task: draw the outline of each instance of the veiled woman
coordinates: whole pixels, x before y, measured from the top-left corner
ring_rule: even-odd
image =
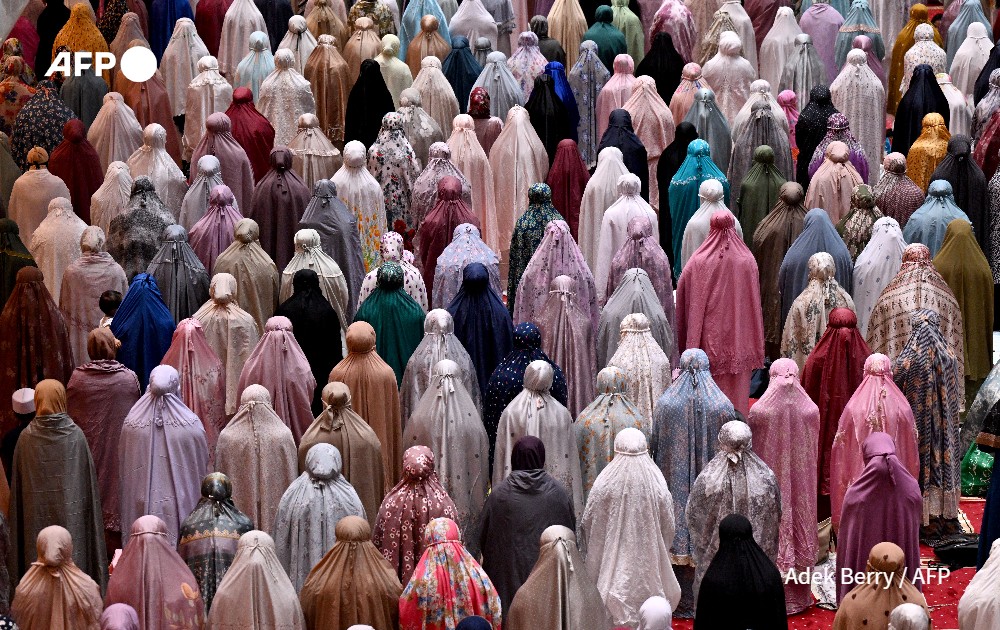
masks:
[[[247,87],[252,93],[255,106],[259,101],[261,84],[275,70],[274,57],[270,48],[268,35],[261,16],[259,25],[247,23],[246,26],[253,31],[248,36],[244,34],[241,40],[248,42],[232,52],[231,57],[227,62],[225,49],[219,48],[220,73],[232,80],[234,88]],[[242,2],[237,5],[230,22],[240,21],[240,10],[245,10],[249,3]],[[242,50],[250,50],[244,55]]]
[[[409,582],[419,559],[427,547],[419,534],[424,530],[428,523],[437,518],[457,518],[457,512],[454,503],[438,479],[433,452],[427,446],[417,445],[409,448],[403,453],[402,478],[385,496],[374,522],[372,541],[396,572],[401,581]]]
[[[463,265],[461,285],[448,307],[448,311],[454,319],[456,337],[468,351],[475,370],[480,393],[485,396],[488,383],[494,370],[511,350],[513,327],[509,313],[502,301],[489,272],[484,264],[473,258],[475,244],[470,233],[467,240],[460,235],[451,246],[468,248],[467,263]],[[447,249],[441,257],[448,255]],[[465,224],[470,228],[475,229],[472,225]]]
[[[320,120],[315,114],[307,113],[300,116],[297,123],[297,131],[294,137],[289,141],[288,147],[293,153],[293,167],[302,177],[307,187],[312,188],[319,180],[324,179],[341,167],[343,160],[341,153],[332,142],[320,129]]]
[[[367,169],[367,155],[365,145],[358,141],[350,141],[344,148],[344,164],[330,179],[336,187],[338,196],[357,219],[361,242],[361,253],[365,270],[369,272],[374,271],[379,260],[379,243],[382,236],[387,231],[384,195],[378,182]]]
[[[826,135],[829,117],[838,111],[832,103],[832,94],[826,85],[818,84],[809,90],[808,97],[799,96],[800,114],[795,127],[795,142],[799,150],[799,158],[796,163],[796,180],[804,189],[808,188],[810,177],[808,171],[809,163],[813,154]]]
[[[651,456],[677,497],[677,517],[679,525],[675,534],[667,544],[670,551],[670,562],[679,567],[681,581],[688,585],[693,583],[694,575],[693,548],[685,514],[689,494],[696,477],[715,454],[717,443],[714,439],[724,423],[736,419],[733,405],[715,383],[709,370],[709,360],[704,351],[695,348],[687,350],[681,355],[679,376],[657,401],[651,440]],[[693,601],[685,604],[685,608],[693,608]]]
[[[410,87],[400,92],[400,104],[397,110],[402,117],[404,133],[411,144],[420,165],[426,167],[429,161],[429,150],[432,145],[445,140],[444,134],[436,120],[422,107],[422,97],[419,91]],[[489,118],[486,122],[500,122]],[[477,130],[481,129],[477,125]]]
[[[446,630],[471,614],[484,617],[494,630],[500,630],[501,604],[496,589],[483,569],[462,544],[462,536],[457,524],[450,518],[435,518],[425,527],[422,542],[426,548],[411,579],[399,599],[400,629],[405,630]]]
[[[936,79],[930,66],[923,64],[916,66],[910,86],[899,104],[893,124],[894,132],[892,150],[907,154],[922,133],[921,129],[926,117],[932,113],[940,116],[944,127],[947,128],[950,118],[950,106]],[[949,136],[939,133],[944,136],[945,142]],[[943,156],[946,145],[941,152]]]
[[[510,604],[505,623],[510,630],[570,630],[584,624],[599,630],[605,630],[610,624],[593,575],[588,572],[582,555],[577,549],[577,539],[572,530],[561,525],[552,525],[543,530],[539,542],[538,561]],[[558,606],[552,606],[553,599],[562,603]]]
[[[310,192],[301,178],[292,168],[292,152],[283,146],[271,150],[271,171],[261,179],[254,190],[251,209],[247,211],[247,218],[253,219],[261,229],[260,240],[261,246],[273,260],[278,269],[284,269],[292,258],[294,251],[294,237],[306,206],[309,202]]]
[[[951,184],[956,204],[966,213],[972,223],[976,240],[987,259],[992,258],[992,248],[991,239],[987,236],[990,232],[987,194],[987,179],[979,165],[973,160],[971,151],[972,141],[967,135],[956,134],[948,140],[948,151],[930,177],[931,181],[939,179],[947,180]]]
[[[66,386],[67,411],[84,433],[93,458],[102,505],[105,536],[118,536],[122,526],[120,517],[118,452],[117,445],[124,419],[140,396],[139,382],[134,372],[115,360],[119,342],[106,326],[90,331],[87,343],[90,360],[75,369]]]
[[[194,574],[207,610],[210,606],[228,570],[234,562],[240,537],[253,529],[253,522],[236,508],[231,498],[232,484],[223,473],[210,473],[201,483],[201,500],[181,526],[178,551]]]
[[[919,533],[922,509],[920,487],[916,480],[897,457],[892,437],[884,432],[873,432],[862,443],[864,468],[845,496],[838,538],[837,570],[858,571],[869,565],[869,553],[874,545],[894,546],[899,558],[894,563],[893,574],[916,575],[919,555]],[[846,601],[864,603],[864,598],[850,598],[851,584],[839,584],[837,596],[845,615],[855,607]],[[917,604],[923,596],[914,593],[913,599]]]
[[[353,392],[353,407],[369,424],[378,436],[382,449],[385,484],[391,484],[398,480],[402,456],[398,388],[393,370],[376,352],[376,337],[374,329],[366,322],[354,322],[348,329],[346,338],[347,356],[331,370],[328,380],[344,382]]]
[[[885,90],[881,82],[868,65],[867,56],[864,51],[853,49],[846,56],[847,63],[831,85],[830,89],[834,106],[846,116],[851,126],[851,131],[864,152],[867,168],[867,183],[873,184],[877,179],[884,147],[885,125],[883,113],[885,97]]]
[[[808,283],[803,291],[793,301],[784,326],[781,345],[782,356],[794,359],[800,370],[804,367],[806,360],[825,332],[831,311],[836,308],[848,308],[853,311],[854,305],[849,293],[837,283],[835,277],[836,267],[832,256],[825,252],[818,252],[810,257],[808,263]]]
[[[873,224],[870,239],[864,249],[856,259],[853,277],[854,284],[852,293],[858,320],[858,329],[863,337],[867,334],[869,318],[882,291],[898,272],[902,262],[903,249],[907,246],[898,223],[893,217],[883,217]]]
[[[893,364],[894,378],[913,409],[918,431],[921,464],[919,477],[923,494],[924,511],[922,537],[934,539],[953,533],[957,527],[957,504],[959,493],[960,463],[958,453],[958,416],[961,400],[953,394],[958,388],[962,358],[952,351],[942,333],[939,313],[926,309],[916,309],[910,316],[912,333]]]
[[[907,157],[900,153],[894,152],[887,155],[883,161],[882,175],[878,182],[873,189],[877,205],[884,214],[895,219],[901,227],[905,225],[910,217],[924,202],[924,191],[907,174]]]
[[[403,443],[408,446],[421,445],[430,448],[434,456],[436,470],[442,485],[454,502],[458,523],[464,524],[471,537],[470,544],[479,549],[480,514],[486,499],[489,481],[488,454],[489,442],[478,411],[478,401],[472,398],[464,383],[468,377],[463,369],[453,360],[445,358],[435,363],[431,381],[412,411],[403,434]]]
[[[254,220],[243,218],[237,223],[234,230],[234,241],[216,259],[214,273],[228,273],[236,279],[237,285],[243,287],[243,291],[238,294],[238,300],[241,307],[252,315],[259,329],[263,329],[265,323],[275,312],[278,301],[280,277],[277,267],[261,246],[259,238],[260,228]]]
[[[718,525],[718,546],[705,573],[697,598],[696,618],[700,624],[707,623],[711,627],[724,627],[728,625],[749,623],[759,627],[787,628],[786,609],[782,589],[784,578],[778,571],[771,553],[767,552],[765,542],[758,543],[754,538],[761,538],[760,523],[752,524],[750,519],[735,512],[723,518]]]
[[[176,323],[191,316],[200,309],[209,297],[210,277],[204,265],[188,242],[188,233],[179,225],[170,225],[163,231],[160,249],[150,262],[147,271],[154,279],[173,318]]]
[[[24,629],[57,627],[98,628],[102,608],[101,587],[74,563],[74,541],[70,532],[58,525],[51,525],[39,531],[36,536],[36,560],[27,569],[16,588],[10,612],[16,616]],[[9,627],[15,627],[11,620]]]
[[[198,488],[208,468],[209,456],[205,432],[201,420],[181,401],[179,375],[174,367],[163,364],[153,369],[150,378],[150,386],[129,413],[124,422],[120,440],[120,460],[122,523],[136,520],[136,514],[152,514],[165,522],[164,534],[170,545],[175,547],[182,521],[195,507],[199,499]],[[123,543],[128,544],[130,536],[123,532]],[[153,452],[166,455],[153,457]]]
[[[546,449],[541,439],[526,435],[516,442],[512,455],[512,471],[502,482],[496,483],[483,508],[479,543],[482,545],[484,570],[488,571],[497,590],[504,608],[508,609],[515,594],[527,578],[538,557],[537,538],[548,526],[557,525],[573,528],[576,520],[571,494],[559,478],[546,471]]]
[[[495,141],[489,153],[490,167],[493,177],[496,222],[500,247],[498,251],[502,261],[510,259],[510,242],[515,223],[525,212],[529,206],[528,191],[532,185],[544,181],[549,170],[549,161],[546,147],[533,125],[529,112],[525,108],[515,105],[508,111],[503,129]]]
[[[198,416],[205,431],[210,457],[210,463],[214,461],[219,432],[226,426],[228,420],[225,411],[225,383],[222,364],[210,346],[200,323],[191,317],[179,322],[171,340],[171,344],[162,360],[162,364],[173,366],[178,372],[180,380],[180,395],[182,402]]]
[[[342,472],[358,493],[370,521],[374,522],[380,504],[385,492],[382,451],[377,435],[361,416],[351,408],[351,391],[344,383],[333,381],[323,387],[322,396],[323,411],[303,435],[298,448],[298,471],[305,471],[308,451],[316,444],[323,443],[331,444],[338,448],[344,458]]]
[[[811,180],[805,201],[806,207],[820,208],[827,212],[832,222],[839,223],[849,214],[851,207],[851,197],[856,187],[863,184],[864,178],[854,167],[850,161],[851,153],[847,144],[840,141],[835,141],[826,146],[823,162]]]
[[[970,223],[969,218],[955,203],[950,182],[944,180],[934,180],[928,189],[928,194],[923,205],[911,216],[904,229],[903,234],[908,243],[922,243],[928,247],[932,256],[936,256],[943,243],[948,225],[955,219],[960,219]]]
[[[659,158],[674,139],[674,121],[670,109],[657,92],[657,85],[652,78],[639,76],[634,86],[632,95],[622,107],[630,113],[634,128],[638,130],[637,134],[647,153],[649,189],[649,201],[653,207],[660,208],[660,195],[657,180],[657,166]],[[663,196],[667,196],[666,190]]]
[[[382,126],[375,141],[368,149],[368,169],[381,185],[384,194],[387,222],[393,225],[399,220],[404,221],[408,228],[415,225],[409,211],[413,183],[419,174],[420,168],[412,147],[403,132],[402,117],[398,113],[390,112],[383,117]]]
[[[231,119],[233,136],[246,153],[250,161],[254,176],[254,181],[259,182],[266,174],[270,166],[269,157],[274,141],[275,132],[273,126],[254,106],[253,94],[248,87],[238,87],[234,90],[232,103],[225,113]]]
[[[802,291],[808,283],[808,262],[813,253],[826,252],[833,256],[836,266],[836,279],[841,287],[853,287],[853,264],[850,254],[836,230],[827,212],[820,208],[814,208],[806,214],[801,231],[787,250],[778,272],[778,282],[781,298],[781,312],[780,325],[783,330],[785,319],[793,301]]]
[[[713,161],[710,155],[710,145],[704,140],[700,138],[689,143],[687,150],[687,155],[670,183],[669,194],[673,241],[672,248],[675,267],[680,263],[684,233],[688,222],[700,206],[699,192],[701,184],[708,179],[717,179],[723,186],[725,204],[729,204],[729,185],[725,175]]]
[[[88,361],[87,348],[87,338],[89,333],[100,321],[103,315],[99,307],[99,297],[105,290],[115,290],[124,295],[128,286],[123,270],[106,251],[104,232],[98,227],[92,226],[85,228],[79,240],[82,255],[67,266],[61,274],[62,282],[59,304],[66,321],[72,343],[75,365],[81,365]],[[58,246],[65,248],[67,241],[57,237]]]
[[[897,458],[911,475],[918,477],[920,470],[917,429],[910,403],[893,380],[891,360],[883,354],[871,354],[865,361],[863,379],[845,406],[833,437],[832,447],[829,452],[829,483],[832,523],[836,530],[840,527],[845,495],[864,470],[863,445],[868,436],[877,431],[888,434],[896,445]]]
[[[359,74],[348,96],[345,113],[345,143],[356,139],[368,147],[376,140],[381,124],[383,116],[387,113],[394,111],[392,96],[386,85],[378,63],[373,60],[365,59],[361,64]]]
[[[409,419],[429,390],[434,389],[434,384],[437,379],[435,375],[438,363],[446,359],[455,362],[457,367],[451,375],[460,380],[478,412],[480,405],[479,383],[476,377],[476,370],[471,358],[465,348],[455,335],[455,323],[448,311],[441,309],[435,309],[427,314],[427,318],[424,322],[424,337],[406,365],[400,395],[403,417]]]
[[[871,238],[874,225],[883,215],[880,209],[875,206],[875,200],[870,187],[864,183],[854,188],[851,198],[850,212],[841,220],[837,227],[852,257],[856,262],[858,257]],[[845,288],[853,290],[850,286]]]
[[[571,277],[576,285],[573,290],[576,307],[582,312],[588,327],[595,331],[599,320],[598,297],[594,280],[579,248],[576,244],[565,221],[553,220],[547,224],[541,241],[525,267],[521,281],[518,285],[513,319],[516,323],[527,322],[539,322],[548,306],[552,281],[556,276],[565,275]]]
[[[519,440],[526,436],[535,436],[547,444],[550,456],[544,469],[563,485],[572,504],[574,514],[582,513],[584,502],[579,468],[575,457],[577,450],[572,417],[562,403],[557,401],[550,392],[555,372],[548,358],[532,360],[526,367],[523,376],[523,389],[506,406],[499,419],[494,452],[493,486],[498,487],[504,479],[511,474],[516,464]]]
[[[682,348],[705,348],[712,363],[712,374],[738,410],[745,414],[749,409],[748,397],[750,372],[763,364],[763,330],[760,306],[757,265],[752,255],[734,228],[735,220],[729,212],[718,212],[711,218],[711,230],[707,239],[686,265],[686,271],[678,281],[677,300],[677,337]],[[732,303],[737,311],[754,314],[742,319],[743,325],[708,306],[721,300]],[[741,293],[730,293],[729,282],[739,282],[745,290]]]
[[[551,222],[564,220],[551,203],[551,190],[546,183],[534,183],[528,188],[528,206],[526,210],[516,221],[510,243],[510,267],[508,277],[508,308],[512,314],[516,312],[516,301],[517,289],[532,257],[544,238],[547,227]]]
[[[166,140],[168,133],[162,126],[155,122],[146,126],[143,132],[143,144],[128,159],[128,164],[133,177],[137,180],[141,177],[147,177],[153,184],[160,199],[174,217],[178,216],[187,187],[187,183],[182,172],[166,150]]]
[[[339,450],[330,444],[320,443],[311,447],[306,457],[306,470],[288,486],[279,503],[273,529],[277,554],[282,566],[297,589],[301,589],[310,571],[336,541],[334,527],[345,516],[365,516],[365,510],[356,491],[342,474],[342,460]]]
[[[495,200],[494,175],[488,157],[478,139],[473,119],[468,114],[459,114],[453,121],[453,132],[446,142],[452,152],[452,160],[471,185],[472,199],[471,208],[478,218],[482,233],[482,239],[491,250],[498,252],[509,243],[501,240],[498,226],[499,222],[495,209]]]
[[[135,275],[110,327],[112,332],[122,343],[117,357],[125,365],[135,371],[143,388],[147,383],[151,372],[161,361],[170,344],[175,323],[167,307],[163,301],[155,279],[150,274]]]
[[[425,198],[430,194],[433,204],[428,209],[428,213],[420,218],[418,231],[419,243],[418,252],[423,266],[422,273],[427,292],[433,295],[435,266],[439,257],[450,242],[455,229],[464,224],[478,225],[478,218],[474,215],[468,202],[470,187],[461,172],[446,158],[432,158],[434,164],[424,171],[414,184],[414,199],[419,195]],[[444,143],[435,143],[435,155],[444,152],[450,155],[450,151]],[[453,171],[457,176],[441,174]]]
[[[365,519],[355,516],[346,516],[336,523],[335,530],[336,542],[310,572],[300,591],[303,612],[310,627],[348,628],[358,624],[369,623],[379,627],[397,627],[399,611],[399,596],[403,587],[392,568],[371,541],[371,529]]]
[[[962,312],[964,339],[964,356],[958,357],[964,363],[965,377],[973,381],[984,379],[990,371],[993,342],[991,335],[994,303],[990,298],[993,292],[987,260],[976,243],[973,234],[974,227],[965,221],[957,219],[949,223],[941,249],[934,259],[934,265],[948,284],[956,298]]]
[[[656,344],[669,356],[674,356],[676,345],[674,330],[675,319],[668,320],[666,313],[657,298],[657,294],[646,271],[640,268],[625,270],[617,287],[610,297],[602,310],[597,331],[597,367],[605,367],[616,352],[621,340],[621,323],[631,314],[641,313],[647,317],[647,324],[650,328]]]
[[[621,337],[618,349],[608,361],[608,367],[617,367],[624,372],[628,396],[636,405],[643,419],[643,424],[648,434],[653,422],[654,407],[660,394],[668,388],[672,379],[668,354],[658,344],[651,333],[650,319],[641,313],[633,313],[622,319],[620,327]],[[667,348],[671,353],[674,348]]]
[[[37,537],[49,524],[58,523],[76,537],[75,562],[97,585],[107,585],[107,564],[103,512],[98,492],[99,484],[85,435],[68,414],[66,390],[60,382],[53,379],[44,379],[34,386],[35,416],[19,435],[11,464],[10,546],[6,563],[12,576],[24,576],[31,571],[31,550],[27,542]],[[48,454],[53,458],[49,465],[42,467],[37,466]],[[67,550],[67,556],[74,556],[72,550]],[[23,587],[31,582],[22,580]]]
[[[209,616],[209,623],[214,627],[238,626],[243,627],[284,627],[290,630],[304,630],[305,622],[302,610],[293,585],[283,571],[277,558],[274,541],[267,533],[256,530],[244,533],[239,538],[232,563],[220,583],[214,601],[219,603]],[[245,597],[248,591],[254,592],[250,606],[246,605]]]
[[[719,51],[716,56],[707,62],[702,69],[706,80],[716,87],[720,110],[731,124],[734,120],[736,114],[748,98],[751,83],[757,73],[748,61],[740,56],[742,46],[738,34],[727,31],[719,36]]]
[[[597,589],[615,626],[638,623],[639,607],[652,595],[664,595],[674,609],[681,598],[681,590],[672,568],[670,551],[675,532],[674,501],[664,477],[650,458],[646,438],[639,429],[625,428],[615,438],[615,457],[599,475],[592,488],[582,520],[579,545],[587,560],[586,569],[597,580]]]
[[[682,241],[681,258],[675,265],[675,270],[679,277],[686,264],[708,237],[711,229],[711,217],[718,212],[726,213],[733,217],[736,231],[740,237],[744,237],[742,227],[728,208],[723,204],[724,194],[724,186],[716,180],[706,180],[699,188],[699,199],[701,203],[698,209],[687,223]]]
[[[718,434],[718,447],[714,456],[699,473],[691,489],[686,510],[696,569],[694,585],[694,599],[700,604],[699,592],[703,578],[707,575],[716,554],[721,548],[720,526],[730,514],[739,514],[753,525],[753,537],[767,558],[773,562],[777,557],[781,506],[780,491],[775,474],[751,449],[752,431],[743,421],[733,420],[723,425]],[[776,617],[782,621],[785,615],[778,613]]]
[[[204,605],[194,576],[179,554],[169,538],[166,523],[155,515],[145,515],[135,520],[130,527],[130,535],[109,584],[105,602],[109,608],[116,604],[127,604],[133,608],[141,621],[141,627],[153,630],[167,630],[171,625],[180,624],[196,627],[204,624]],[[158,571],[148,571],[149,566],[156,566]]]
[[[799,383],[799,368],[789,359],[779,359],[770,366],[770,382],[767,390],[750,411],[747,422],[757,439],[757,453],[761,459],[775,474],[781,497],[781,517],[779,526],[776,562],[781,573],[786,574],[789,570],[802,571],[814,563],[818,549],[814,537],[797,535],[801,531],[810,529],[817,518],[815,495],[817,446],[819,437],[819,410]],[[812,603],[809,585],[787,583],[784,588],[787,614],[794,614],[808,608]]]
[[[220,161],[214,154],[204,154],[193,164],[191,177],[193,181],[184,194],[177,220],[186,230],[190,230],[204,215],[208,209],[210,193],[215,187],[223,184]]]
[[[290,427],[295,438],[299,439],[313,421],[311,406],[316,386],[309,363],[294,337],[290,320],[281,316],[275,316],[268,320],[258,344],[245,362],[241,371],[238,389],[243,392],[250,384],[261,384],[268,388],[274,409],[284,423]]]
[[[88,139],[94,147],[101,161],[101,166],[106,170],[111,162],[118,161],[125,162],[142,144],[143,136],[142,129],[132,110],[124,101],[123,97],[115,91],[104,95],[103,104],[87,133]]]
[[[782,190],[786,183],[786,176],[775,167],[773,150],[770,146],[764,145],[756,148],[753,152],[753,160],[740,187],[739,197],[734,197],[739,222],[743,231],[744,241],[751,249],[755,249],[754,244],[755,233],[779,200]]]
[[[791,150],[788,141],[788,134],[781,128],[780,121],[776,119],[773,110],[766,102],[758,102],[753,105],[751,116],[745,129],[739,137],[734,138],[733,151],[727,173],[732,193],[732,207],[737,208],[736,204],[741,197],[743,181],[751,169],[755,152],[762,146],[771,147],[774,166],[782,178],[786,180],[792,177],[794,172]],[[744,234],[750,234],[752,239],[752,229],[748,229]]]
[[[578,300],[581,296],[585,299],[588,293],[591,297],[591,306],[596,307],[596,301],[591,286],[578,293],[576,280],[566,275],[559,275],[552,279],[548,295],[540,312],[530,319],[537,321],[542,331],[544,349],[557,362],[576,374],[569,381],[575,384],[569,391],[571,412],[577,414],[593,397],[591,381],[595,362],[592,344],[594,329],[591,313],[587,312],[585,302],[581,304]],[[578,260],[583,263],[582,256],[577,252]],[[522,295],[522,306],[528,298]],[[585,263],[581,269],[586,270]]]
[[[893,359],[899,355],[913,331],[909,313],[919,309],[933,310],[939,314],[943,327],[943,333],[953,354],[962,356],[963,334],[961,310],[951,290],[939,272],[933,266],[929,249],[924,244],[914,243],[904,249],[902,266],[897,274],[882,292],[872,312],[866,337],[873,351],[883,353]],[[958,384],[964,394],[964,377],[960,375]],[[964,363],[959,361],[960,374],[964,369]]]

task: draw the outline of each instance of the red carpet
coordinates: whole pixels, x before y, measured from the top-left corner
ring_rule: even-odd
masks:
[[[958,630],[957,613],[958,601],[975,572],[974,567],[953,572],[939,584],[932,582],[924,586],[924,594],[932,613],[934,630]],[[789,618],[789,629],[794,630],[824,630],[832,627],[835,612],[823,610],[814,607],[805,612]],[[963,499],[960,506],[975,529],[979,532],[985,503],[979,499]],[[936,559],[931,548],[921,545],[921,562],[924,567],[932,566]],[[676,619],[672,622],[674,630],[692,630],[693,621]]]

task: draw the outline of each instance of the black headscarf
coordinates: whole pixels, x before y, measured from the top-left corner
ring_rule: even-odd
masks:
[[[665,103],[669,103],[680,82],[685,61],[676,50],[670,34],[666,32],[660,32],[655,35],[649,51],[635,68],[635,76],[647,75],[655,80],[658,93]]]
[[[992,250],[990,234],[990,201],[988,195],[988,184],[986,176],[980,167],[972,158],[972,141],[967,135],[955,134],[949,141],[947,154],[932,174],[930,181],[941,179],[949,182],[952,187],[955,202],[966,214],[972,223],[975,237],[988,261],[992,259]]]
[[[485,392],[491,375],[498,364],[511,350],[513,342],[513,326],[510,314],[497,293],[490,284],[489,273],[485,266],[477,262],[464,266],[462,286],[447,309],[454,319],[454,334],[466,349],[476,370],[480,391]]]
[[[556,93],[554,79],[546,74],[542,74],[535,78],[534,85],[531,95],[525,106],[529,114],[531,123],[546,149],[549,159],[550,167],[553,161],[560,141],[573,136],[570,123],[570,116],[566,107]]]
[[[39,38],[34,64],[36,76],[43,77],[48,69],[52,62],[52,52],[56,36],[70,18],[70,10],[62,0],[46,0],[46,5],[37,18],[36,28]]]
[[[255,4],[262,15],[267,28],[270,42],[271,52],[274,53],[287,31],[288,27],[288,21],[295,13],[289,0],[254,0]]]
[[[395,110],[391,94],[386,86],[379,64],[373,59],[367,59],[361,62],[359,77],[349,93],[345,116],[345,143],[354,140],[358,140],[368,147],[374,143],[381,128],[383,115]]]
[[[529,22],[529,29],[536,34],[538,38],[538,45],[541,52],[548,62],[556,61],[565,65],[566,61],[566,53],[559,41],[553,38],[549,37],[549,24],[546,16],[538,15],[534,15]]]
[[[950,106],[937,81],[934,71],[930,65],[920,64],[914,70],[909,87],[898,105],[893,127],[892,151],[907,154],[911,146],[921,134],[923,119],[926,114],[934,112],[939,113],[944,119],[945,125],[949,125],[950,113]]]
[[[479,539],[483,557],[483,566],[497,590],[505,614],[509,609],[515,594],[528,578],[538,558],[542,532],[550,526],[559,525],[575,530],[575,519],[572,499],[566,486],[544,470],[545,449],[541,440],[532,436],[522,437],[514,446],[511,457],[512,471],[501,483],[495,485],[483,506]]]
[[[312,407],[313,414],[318,415],[323,409],[321,393],[331,371],[343,358],[339,331],[341,326],[338,315],[321,291],[317,273],[311,269],[299,269],[293,276],[293,295],[277,307],[274,315],[287,317],[292,323],[293,335],[300,346],[309,364],[317,383],[314,393]]]
[[[810,91],[810,101],[800,113],[798,120],[795,125],[795,138],[800,156],[812,156],[818,146],[826,135],[830,115],[839,112],[832,103],[832,97],[829,88],[825,85],[815,85]],[[806,190],[811,179],[808,172],[809,159],[799,159],[796,166],[796,181]]]
[[[513,471],[543,469],[545,462],[545,449],[544,444],[538,437],[528,435],[521,438],[516,442],[512,450],[511,459],[511,466]]]
[[[209,300],[210,275],[188,242],[188,233],[182,225],[170,225],[162,232],[162,245],[150,263],[146,271],[153,276],[161,293],[163,301],[168,307],[176,323],[191,316],[204,304]]]
[[[608,126],[600,141],[598,153],[606,147],[613,146],[621,150],[624,164],[629,171],[640,179],[642,199],[649,200],[649,188],[648,159],[647,150],[633,130],[631,115],[626,109],[615,109],[610,113]]]
[[[785,606],[784,588],[781,575],[773,561],[767,556],[754,539],[750,521],[742,515],[731,514],[722,520],[719,526],[719,547],[706,572],[700,587],[694,625],[695,630],[776,630],[788,627]]]
[[[990,76],[992,72],[1000,67],[1000,48],[994,47],[991,51],[990,55],[986,63],[977,78],[974,87],[974,103],[977,105],[984,96],[989,92],[990,86]]]
[[[674,140],[666,147],[657,164],[657,178],[659,190],[668,192],[670,182],[679,169],[687,155],[688,144],[699,137],[694,124],[684,121],[677,125]],[[664,192],[660,196],[659,216],[667,218],[659,222],[660,243],[672,243],[672,222],[670,218],[669,196]],[[666,247],[665,250],[671,262],[671,269],[673,266],[673,247]]]
[[[471,51],[468,38],[457,34],[451,38],[452,50],[442,63],[442,71],[452,88],[459,103],[460,113],[467,113],[467,109],[470,93],[477,79],[482,72],[482,68]]]

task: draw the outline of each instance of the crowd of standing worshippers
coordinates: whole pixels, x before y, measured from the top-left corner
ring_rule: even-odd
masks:
[[[704,629],[787,628],[787,617],[820,603],[838,607],[834,628],[929,628],[918,545],[962,540],[962,492],[987,495],[976,574],[957,607],[962,630],[1000,628],[1000,465],[1000,369],[992,370],[996,285],[1000,280],[1000,48],[981,0],[954,0],[932,23],[927,6],[881,0],[804,0],[793,9],[775,0],[611,0],[409,0],[198,0],[30,1],[21,14],[0,17],[0,184],[0,395],[13,401],[0,407],[0,615],[0,628],[315,628],[552,630],[667,629],[675,616]],[[45,73],[60,52],[122,53],[138,45],[154,52],[160,71],[138,84],[117,69]]]

